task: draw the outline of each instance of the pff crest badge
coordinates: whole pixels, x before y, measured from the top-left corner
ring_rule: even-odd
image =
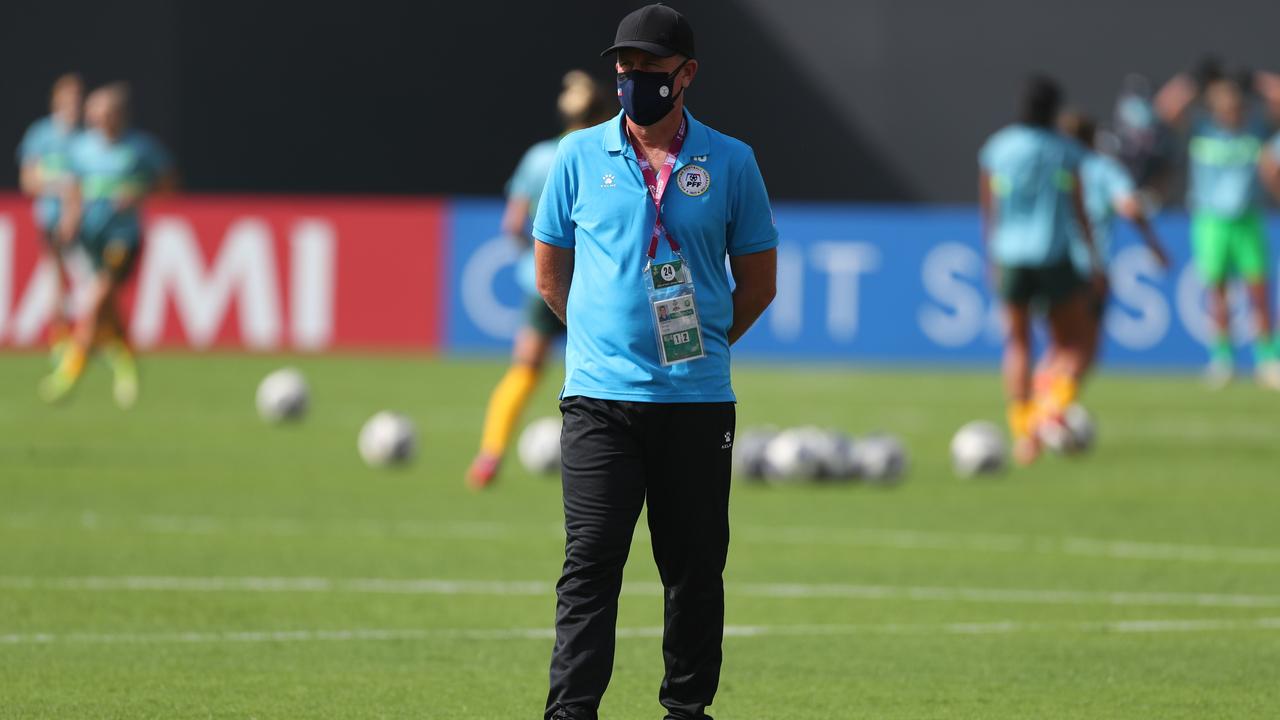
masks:
[[[685,195],[695,197],[702,195],[709,189],[711,179],[707,170],[699,165],[691,164],[685,166],[678,172],[676,184]]]

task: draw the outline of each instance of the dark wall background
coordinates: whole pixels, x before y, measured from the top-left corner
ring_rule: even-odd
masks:
[[[433,193],[496,194],[527,144],[557,132],[553,103],[563,71],[580,66],[611,82],[611,65],[596,54],[610,43],[618,18],[641,3],[592,1],[477,3],[200,0],[99,3],[88,0],[10,4],[0,25],[0,142],[15,146],[26,124],[44,111],[49,81],[67,69],[79,69],[92,84],[123,78],[134,84],[137,123],[157,134],[175,151],[187,188],[209,191]],[[1080,106],[1107,113],[1122,75],[1134,69],[1162,80],[1210,50],[1251,66],[1280,66],[1274,30],[1280,26],[1280,3],[1253,0],[1100,2],[889,0],[687,0],[676,3],[696,28],[703,68],[691,95],[691,108],[703,120],[754,145],[774,196],[805,199],[970,201],[975,153],[984,136],[1009,117],[1020,78],[1035,68],[1061,75]],[[0,184],[16,184],[14,164],[4,163]]]

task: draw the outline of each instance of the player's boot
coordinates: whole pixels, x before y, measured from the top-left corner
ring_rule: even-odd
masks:
[[[1255,378],[1258,384],[1267,389],[1280,391],[1280,356],[1274,337],[1258,337],[1254,348],[1255,366]]]
[[[1280,360],[1274,359],[1259,362],[1255,371],[1255,378],[1258,384],[1263,387],[1271,390],[1280,391]]]
[[[501,456],[481,451],[476,457],[467,472],[466,483],[469,488],[477,491],[485,489],[495,481],[501,461]]]
[[[1234,375],[1234,361],[1214,356],[1207,365],[1204,372],[1204,380],[1209,387],[1214,390],[1220,390],[1226,387],[1232,382]]]
[[[59,366],[66,351],[72,341],[70,327],[64,320],[56,319],[50,325],[48,334],[50,367],[55,369]]]
[[[130,409],[136,404],[139,392],[139,380],[136,360],[132,352],[124,342],[114,340],[105,347],[104,354],[113,374],[113,397],[117,405],[122,409]]]
[[[84,349],[72,342],[64,352],[57,368],[39,382],[38,391],[41,398],[50,403],[60,402],[68,396],[75,387],[83,372],[86,358]]]
[[[1211,359],[1204,372],[1205,383],[1212,389],[1219,390],[1230,384],[1234,376],[1234,353],[1229,339],[1222,338],[1215,341],[1211,351]]]

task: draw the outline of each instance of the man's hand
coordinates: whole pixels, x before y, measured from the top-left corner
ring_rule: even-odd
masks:
[[[749,329],[769,305],[776,295],[776,281],[777,253],[776,249],[730,258],[730,265],[735,283],[735,289],[733,293],[733,316],[732,323],[728,331],[728,342],[732,345]]]
[[[574,267],[574,249],[551,245],[543,242],[535,241],[534,246],[537,290],[546,304],[559,319],[567,325],[567,304]]]
[[[1168,81],[1155,96],[1153,103],[1159,117],[1167,124],[1176,128],[1184,129],[1189,115],[1189,110],[1199,95],[1201,89],[1196,81],[1190,76],[1186,74],[1179,74]]]

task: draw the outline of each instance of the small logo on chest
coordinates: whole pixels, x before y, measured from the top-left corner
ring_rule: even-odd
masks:
[[[702,195],[709,189],[711,179],[706,169],[699,165],[691,164],[682,168],[677,175],[677,184],[681,191],[688,196],[695,197]]]
[[[607,173],[603,175],[602,180],[601,187],[606,188],[611,188],[616,187],[616,183],[614,174]]]

